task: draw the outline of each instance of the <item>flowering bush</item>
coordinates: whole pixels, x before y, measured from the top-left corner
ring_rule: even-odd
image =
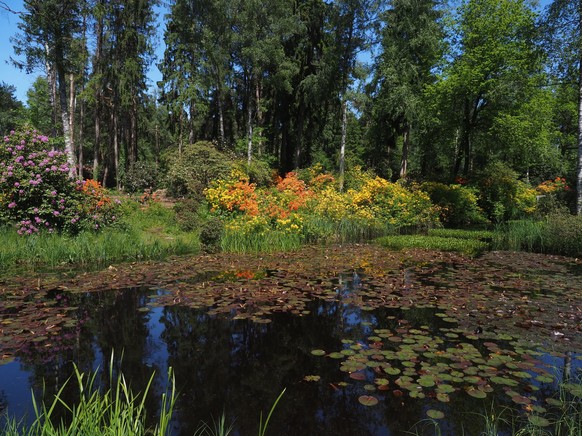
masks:
[[[317,239],[317,235],[311,235],[314,228],[327,233],[331,228],[323,223],[337,223],[349,221],[365,228],[371,228],[417,226],[426,226],[438,221],[436,210],[427,194],[415,187],[407,188],[397,183],[391,183],[379,177],[362,176],[360,189],[350,189],[344,193],[338,192],[335,186],[333,176],[324,174],[310,174],[309,184],[299,178],[295,172],[288,173],[285,177],[278,177],[272,187],[257,189],[241,171],[234,170],[228,179],[214,181],[205,193],[212,211],[226,219],[225,230],[228,234],[235,232],[242,235],[263,235],[267,232],[274,231],[286,234],[301,235],[310,240]],[[322,224],[314,227],[316,221]],[[304,227],[309,221],[309,228]]]
[[[561,177],[557,177],[553,180],[548,180],[541,183],[536,188],[539,194],[543,195],[547,194],[551,194],[570,191],[571,189],[567,183],[566,179]]]
[[[97,229],[104,225],[108,225],[115,221],[115,204],[106,196],[104,191],[96,181],[75,181],[69,177],[69,170],[64,153],[50,148],[47,137],[38,134],[34,131],[18,132],[13,132],[4,137],[0,150],[0,186],[2,194],[0,198],[0,220],[9,223],[16,223],[19,234],[32,234],[44,230],[51,232],[57,230],[76,232],[85,227],[89,227]]]

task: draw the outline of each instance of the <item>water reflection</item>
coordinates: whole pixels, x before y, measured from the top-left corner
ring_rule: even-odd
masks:
[[[61,294],[62,304],[74,308],[78,323],[63,333],[61,343],[35,348],[33,344],[19,352],[15,361],[0,367],[0,406],[16,417],[31,416],[30,388],[39,399],[44,384],[49,399],[72,374],[74,361],[82,372],[100,368],[98,380],[101,386],[108,387],[110,368],[114,373],[123,372],[136,392],[144,389],[152,372],[157,373],[146,406],[152,418],[158,413],[159,399],[167,387],[166,373],[169,366],[174,369],[179,392],[173,429],[175,435],[192,435],[203,420],[209,422],[225,413],[229,422],[234,421],[238,435],[256,434],[260,411],[266,412],[283,388],[287,390],[270,424],[269,434],[290,435],[389,435],[407,431],[426,418],[426,411],[438,401],[434,398],[415,399],[406,394],[378,393],[380,404],[370,408],[360,405],[356,399],[362,394],[362,383],[349,379],[337,360],[312,356],[313,349],[343,350],[347,341],[363,344],[375,329],[421,328],[436,335],[447,324],[436,314],[437,308],[384,309],[364,310],[353,304],[365,279],[356,271],[335,280],[336,300],[315,299],[307,304],[308,313],[302,316],[276,312],[267,324],[212,315],[205,310],[178,306],[153,307],[150,303],[162,292],[139,288],[99,293]],[[441,427],[443,434],[479,434],[483,424],[475,418],[474,412],[484,413],[487,402],[459,392],[450,396],[450,403],[438,404],[447,416]],[[570,365],[570,372],[580,367],[580,360],[554,359],[547,355],[542,359],[563,371]],[[495,387],[495,402],[501,406],[513,406],[501,387]],[[76,385],[70,384],[64,391],[64,401],[73,402],[77,394]],[[320,375],[321,381],[311,383],[303,379],[309,375]],[[419,434],[432,434],[434,428],[417,427]],[[550,385],[545,384],[542,394],[551,395]],[[109,359],[113,352],[115,357],[111,369]]]

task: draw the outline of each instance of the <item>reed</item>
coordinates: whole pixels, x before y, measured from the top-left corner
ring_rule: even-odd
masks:
[[[394,236],[387,236],[376,239],[375,242],[382,246],[395,250],[399,250],[411,248],[416,248],[445,251],[452,251],[459,252],[471,256],[475,256],[481,254],[489,248],[489,244],[483,241],[471,239],[461,239],[457,238],[417,235],[398,235]]]

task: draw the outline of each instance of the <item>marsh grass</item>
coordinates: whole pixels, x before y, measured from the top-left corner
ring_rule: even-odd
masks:
[[[63,384],[52,401],[41,400],[40,404],[32,397],[35,420],[28,428],[8,417],[2,433],[6,436],[31,436],[100,435],[165,436],[168,432],[176,400],[176,391],[175,380],[172,370],[168,371],[169,390],[162,394],[159,417],[154,427],[147,427],[145,402],[150,390],[155,374],[152,374],[144,391],[136,394],[132,391],[122,373],[115,380],[111,368],[109,372],[110,388],[103,393],[97,386],[96,379],[98,372],[84,374],[75,366],[73,376]],[[73,378],[79,390],[79,401],[75,404],[67,403],[63,398],[64,390]],[[57,420],[55,416],[58,410],[66,410],[67,419]],[[110,368],[114,367],[111,360]]]
[[[394,236],[387,236],[376,239],[375,242],[384,247],[395,250],[399,250],[411,248],[417,248],[433,250],[460,252],[470,256],[475,256],[481,254],[489,248],[489,244],[483,241],[471,239],[464,239],[448,237],[429,236],[419,235],[398,235]]]
[[[289,251],[297,249],[301,246],[301,240],[298,234],[281,231],[269,230],[262,232],[253,232],[245,233],[231,229],[225,229],[220,240],[220,246],[223,251],[237,253],[251,253],[268,252]]]
[[[124,205],[124,217],[118,227],[104,229],[100,232],[84,231],[76,235],[45,233],[27,236],[18,235],[12,227],[0,227],[0,270],[6,272],[22,268],[41,267],[53,267],[66,264],[79,265],[102,265],[110,263],[164,258],[168,256],[195,253],[199,251],[200,244],[198,234],[181,231],[176,223],[173,211],[160,205],[153,205],[142,209],[138,203],[127,200],[129,204]]]
[[[494,234],[493,243],[493,249],[519,251],[526,251],[550,254],[556,254],[577,257],[582,256],[582,217],[563,213],[557,213],[546,216],[542,221],[526,220],[512,221],[498,226]]]

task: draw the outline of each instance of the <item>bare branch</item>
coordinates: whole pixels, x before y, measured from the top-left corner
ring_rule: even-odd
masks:
[[[9,6],[4,1],[0,1],[0,9],[3,9],[7,11],[16,15],[21,15],[22,13],[21,11],[17,11],[13,9]]]

